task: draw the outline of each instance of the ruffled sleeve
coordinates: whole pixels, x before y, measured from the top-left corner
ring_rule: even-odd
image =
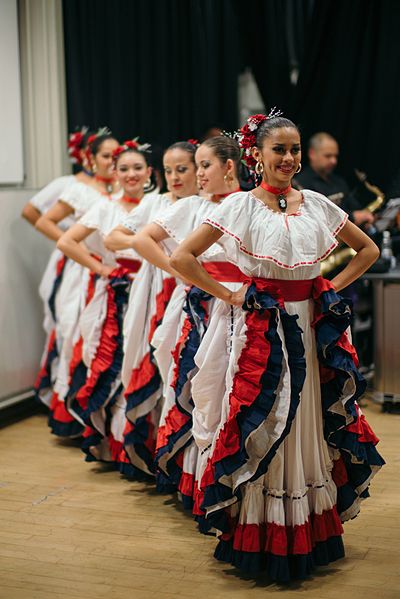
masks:
[[[122,220],[121,225],[133,233],[137,233],[142,228],[152,220],[152,215],[156,213],[160,206],[161,202],[162,196],[158,194],[149,194],[144,196],[140,203],[126,218]]]
[[[201,223],[201,214],[206,215],[209,201],[199,196],[189,196],[189,197],[178,200],[165,211],[157,214],[153,222],[161,226],[170,237],[179,244]]]
[[[326,227],[332,237],[336,237],[348,220],[348,215],[345,211],[335,204],[325,196],[317,192],[310,190],[303,190],[304,202],[304,210],[309,213],[314,213],[314,217],[321,221]]]
[[[105,204],[101,203],[97,203],[90,208],[80,219],[78,223],[90,229],[101,231],[102,226],[102,222],[104,222],[105,212]]]
[[[30,201],[30,202],[37,210],[43,214],[47,212],[60,198],[66,189],[77,182],[73,175],[69,176],[64,176],[56,178],[37,193]]]
[[[219,241],[228,257],[235,257],[237,263],[239,253],[253,259],[269,261],[284,269],[293,269],[316,264],[326,258],[338,244],[336,237],[349,218],[346,213],[322,195],[309,190],[303,190],[303,204],[296,214],[288,215],[270,209],[250,192],[245,193],[241,192],[230,195],[204,222],[218,229],[224,234]]]
[[[62,194],[60,198],[61,201],[69,205],[74,211],[77,218],[78,218],[87,212],[92,206],[94,202],[101,194],[83,183],[77,182],[66,189]]]

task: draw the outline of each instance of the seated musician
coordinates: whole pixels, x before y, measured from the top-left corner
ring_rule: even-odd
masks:
[[[345,180],[334,172],[337,164],[338,159],[339,147],[337,142],[330,134],[323,132],[317,132],[310,138],[308,151],[309,165],[298,174],[294,182],[299,189],[310,189],[319,192],[324,195],[348,213],[352,221],[358,226],[372,224],[374,221],[374,215],[367,209],[363,209],[356,198],[351,194],[348,186]]]

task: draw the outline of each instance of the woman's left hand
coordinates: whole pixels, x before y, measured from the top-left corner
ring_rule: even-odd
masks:
[[[244,284],[239,290],[231,292],[230,298],[229,299],[229,303],[235,306],[237,306],[241,307],[244,303],[246,294],[249,286],[248,284]]]

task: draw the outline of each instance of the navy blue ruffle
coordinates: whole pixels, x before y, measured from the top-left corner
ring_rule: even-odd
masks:
[[[108,369],[101,373],[89,398],[88,404],[86,409],[82,411],[82,418],[86,423],[91,424],[90,419],[90,415],[100,409],[109,399],[112,387],[121,371],[123,358],[123,340],[122,335],[123,311],[128,299],[128,294],[130,281],[124,277],[113,277],[109,284],[114,292],[114,299],[116,306],[116,316],[118,327],[118,332],[115,340],[116,346],[112,363]]]
[[[368,496],[368,492],[366,488],[374,472],[385,463],[372,442],[360,442],[357,434],[345,429],[349,422],[356,422],[359,417],[356,403],[365,391],[366,383],[356,366],[352,355],[337,344],[352,322],[352,305],[351,300],[343,298],[332,289],[321,293],[316,300],[320,304],[321,316],[314,325],[317,344],[317,353],[319,361],[324,367],[334,372],[334,377],[321,384],[321,389],[324,424],[324,435],[328,444],[339,451],[347,472],[348,482],[342,487],[338,487],[338,497],[337,506],[339,514],[345,513],[360,497],[364,498]],[[345,395],[350,384],[354,389],[353,394],[342,404],[346,414],[336,410],[332,411],[334,405]],[[360,486],[364,491],[359,492]]]
[[[325,542],[317,542],[311,553],[303,555],[296,555],[280,556],[265,552],[261,553],[253,553],[242,551],[233,550],[233,540],[227,541],[220,540],[214,554],[215,558],[226,563],[230,563],[239,569],[245,574],[255,576],[265,573],[271,581],[282,583],[287,583],[293,580],[299,580],[307,578],[318,566],[328,565],[330,563],[344,557],[345,553],[342,538],[341,536],[329,537]]]
[[[291,377],[291,397],[288,418],[283,433],[259,464],[253,480],[259,477],[266,472],[269,464],[283,440],[288,434],[300,400],[300,395],[305,379],[305,368],[304,347],[302,341],[302,332],[297,323],[297,317],[289,315],[269,293],[258,291],[254,283],[247,291],[243,309],[247,311],[270,312],[269,327],[265,335],[270,345],[270,352],[261,381],[261,389],[259,395],[250,407],[243,406],[237,417],[237,421],[240,431],[240,449],[234,456],[228,456],[215,464],[215,483],[205,489],[203,509],[234,498],[240,499],[240,489],[234,494],[230,488],[218,482],[218,479],[226,474],[230,474],[237,470],[247,461],[248,457],[245,447],[246,440],[251,433],[258,428],[267,417],[278,399],[276,393],[281,378],[283,354],[282,343],[277,330],[279,316],[282,324],[288,356],[288,360]],[[224,532],[229,531],[229,523],[224,510],[210,513],[208,519],[216,528]]]
[[[48,305],[53,318],[54,322],[57,322],[57,318],[56,314],[55,303],[56,297],[62,281],[65,269],[65,266],[68,260],[69,259],[63,255],[63,265],[61,269],[59,274],[57,274],[54,280],[51,293],[48,301]]]
[[[67,438],[78,437],[83,434],[84,428],[78,421],[74,420],[70,422],[62,422],[55,419],[54,418],[51,411],[48,418],[48,425],[51,430],[51,433],[59,437],[63,437]]]

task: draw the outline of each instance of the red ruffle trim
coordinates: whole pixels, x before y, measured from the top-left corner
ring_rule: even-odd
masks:
[[[71,415],[66,409],[64,401],[60,401],[57,393],[53,391],[50,407],[50,411],[52,414],[52,418],[57,421],[63,423],[68,423],[75,422],[75,419]]]
[[[114,291],[112,287],[108,285],[107,290],[108,297],[107,304],[107,312],[100,339],[99,345],[95,356],[90,367],[90,374],[85,383],[78,392],[76,396],[77,400],[82,408],[86,409],[88,401],[101,374],[106,371],[112,364],[115,352],[117,348],[117,338],[119,333],[117,315],[117,308],[114,295]]]
[[[164,315],[167,306],[173,292],[176,286],[176,282],[175,278],[169,277],[163,280],[162,290],[157,294],[156,299],[156,306],[155,313],[151,320],[149,334],[148,339],[149,343],[151,342],[154,332]]]
[[[311,514],[310,519],[302,525],[288,526],[279,525],[275,523],[259,524],[239,524],[235,527],[233,545],[234,550],[252,553],[268,552],[278,556],[299,555],[310,554],[317,543],[326,541],[330,538],[343,535],[343,529],[335,506],[330,510],[324,511],[321,515]]]
[[[199,490],[198,483],[196,482],[194,483],[193,494],[193,499],[194,503],[192,512],[194,516],[205,516],[205,511],[200,507],[203,503],[204,499],[204,493],[200,488]]]
[[[157,369],[151,359],[150,353],[147,353],[142,360],[138,367],[132,370],[132,371],[129,383],[124,396],[127,397],[138,390],[145,387],[149,383],[156,373]],[[155,330],[162,319],[165,313],[166,308],[176,284],[175,278],[166,278],[163,282],[162,290],[157,294],[156,299],[155,313],[151,319],[148,340],[150,344]]]
[[[87,425],[88,426],[85,426],[82,436],[84,439],[91,436],[98,434],[98,431],[97,431],[93,428]]]
[[[150,353],[147,353],[142,360],[138,368],[133,369],[131,375],[130,381],[125,393],[125,397],[126,397],[149,384],[149,383],[156,373],[157,371],[156,367],[151,359]]]
[[[174,367],[173,378],[171,383],[171,387],[176,391],[176,386],[179,373],[179,363],[181,351],[185,344],[192,328],[192,324],[190,320],[189,316],[187,316],[182,327],[181,334],[177,342],[175,347],[172,351],[172,357],[175,365]]]
[[[62,256],[61,256],[57,262],[56,267],[56,277],[59,277],[62,273],[66,263],[67,259],[68,258],[64,255]]]
[[[112,460],[116,462],[120,462],[121,460],[121,454],[123,450],[123,444],[121,441],[117,441],[114,437],[112,433],[110,433],[108,437],[108,442],[112,459]]]
[[[247,314],[246,319],[247,328],[246,335],[247,339],[238,361],[238,368],[234,378],[229,399],[229,414],[227,420],[219,434],[212,456],[209,460],[201,481],[201,489],[214,483],[214,464],[229,455],[233,455],[240,450],[240,433],[236,418],[241,408],[251,406],[259,395],[261,387],[261,378],[265,370],[265,365],[268,360],[270,352],[270,345],[265,335],[269,327],[270,313],[266,311],[262,315],[255,312]]]
[[[350,432],[358,434],[358,441],[362,443],[366,443],[370,442],[375,446],[379,441],[378,437],[374,433],[372,429],[368,423],[365,417],[360,411],[359,407],[356,403],[357,414],[358,412],[358,417],[356,421],[350,425],[346,426],[346,430]]]
[[[347,472],[346,467],[342,458],[343,457],[339,457],[339,458],[333,461],[332,478],[337,488],[344,486],[348,481],[348,476]]]
[[[70,377],[72,377],[78,365],[80,364],[82,360],[83,342],[83,338],[79,337],[78,341],[74,344],[72,355],[69,366],[69,371]]]
[[[166,417],[165,422],[162,426],[159,427],[157,437],[157,451],[161,448],[166,446],[171,435],[172,435],[183,427],[189,420],[190,416],[184,414],[174,405],[168,413]]]
[[[83,342],[83,338],[79,337],[73,348],[72,357],[70,361],[69,367],[69,371],[70,377],[72,377],[77,367],[82,361]],[[95,289],[96,278],[97,276],[94,272],[90,272],[87,290],[86,294],[86,298],[85,305],[87,306],[90,302],[94,295]]]
[[[194,491],[195,480],[195,476],[192,474],[188,474],[190,473],[183,472],[181,476],[180,481],[178,486],[178,490],[184,495],[188,497],[193,497]]]

